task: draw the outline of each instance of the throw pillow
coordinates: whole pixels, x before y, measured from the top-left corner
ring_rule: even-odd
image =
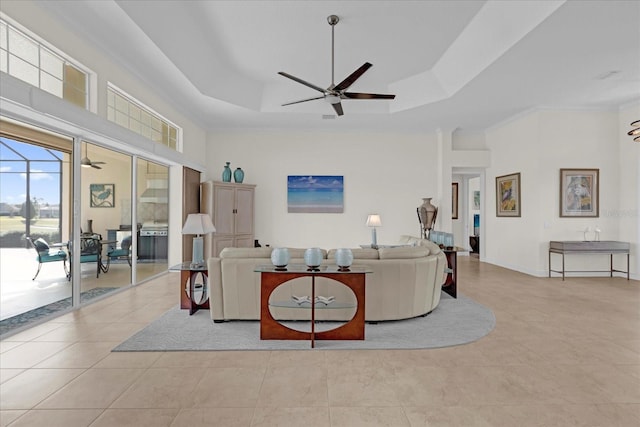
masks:
[[[37,252],[48,252],[49,250],[49,246],[47,242],[43,239],[42,238],[38,238],[34,243],[35,249],[36,247]]]

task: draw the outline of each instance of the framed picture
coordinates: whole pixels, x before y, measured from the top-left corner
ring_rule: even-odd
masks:
[[[560,169],[560,217],[599,217],[599,169]]]
[[[458,219],[458,183],[452,183],[452,219]]]
[[[521,196],[520,173],[514,173],[512,174],[496,177],[496,217],[521,217]]]
[[[480,191],[474,191],[473,194],[473,209],[475,210],[479,210],[480,208]]]
[[[115,207],[115,184],[90,184],[90,207],[107,208],[111,208]]]
[[[308,175],[300,176],[296,175],[287,177],[287,191],[288,213],[344,213],[344,176],[312,176]]]

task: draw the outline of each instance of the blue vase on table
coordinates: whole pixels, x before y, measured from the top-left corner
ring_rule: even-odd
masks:
[[[229,164],[230,166],[230,162],[226,162],[222,175],[222,181],[225,182],[231,182],[232,171],[231,170]]]
[[[234,179],[236,183],[242,183],[244,178],[244,172],[239,166],[234,172]]]

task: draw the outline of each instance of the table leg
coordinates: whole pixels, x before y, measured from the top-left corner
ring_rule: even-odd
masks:
[[[313,275],[312,278],[311,302],[311,348],[315,348],[315,275]]]
[[[613,253],[611,253],[610,256],[610,276],[612,279],[613,275]]]
[[[562,254],[562,279],[564,282],[565,278],[565,256],[563,252]]]

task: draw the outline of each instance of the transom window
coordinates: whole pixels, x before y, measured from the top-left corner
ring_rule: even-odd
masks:
[[[109,82],[107,90],[107,118],[111,121],[156,142],[163,144],[175,150],[180,151],[179,142],[182,129],[113,85]]]
[[[83,108],[88,108],[88,84],[89,76],[84,67],[69,58],[51,46],[47,46],[33,35],[0,17],[0,71],[4,72]]]

